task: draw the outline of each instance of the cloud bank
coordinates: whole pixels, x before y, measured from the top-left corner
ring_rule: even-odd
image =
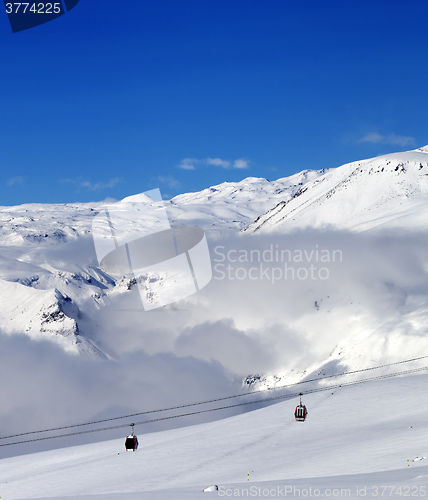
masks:
[[[12,178],[11,178],[7,181],[7,185],[10,186],[14,185],[15,184],[19,184],[23,182],[23,177],[21,176],[17,176]]]
[[[250,167],[250,162],[242,158],[233,161],[229,160],[224,160],[220,158],[211,158],[209,157],[205,159],[187,158],[181,160],[178,168],[185,170],[195,170],[199,167],[204,166],[213,166],[225,169],[246,169]]]
[[[307,230],[281,236],[228,237],[209,241],[213,266],[213,280],[201,292],[168,308],[146,312],[142,310],[137,288],[123,286],[104,296],[97,307],[90,296],[79,304],[83,331],[91,332],[115,360],[99,362],[68,355],[49,342],[32,342],[25,335],[9,336],[0,334],[0,375],[5,382],[0,386],[0,425],[4,434],[49,427],[132,413],[238,393],[246,375],[277,374],[294,377],[296,373],[320,367],[336,346],[341,345],[362,354],[359,363],[377,364],[378,360],[411,357],[413,351],[420,352],[420,339],[428,335],[428,262],[426,235],[385,233],[358,233]],[[126,435],[125,429],[60,441],[43,442],[18,449],[2,448],[1,456],[59,446]],[[136,428],[140,435],[148,431],[224,417],[228,413],[218,412],[187,420],[178,420]],[[71,247],[68,256],[58,245],[55,249],[56,258],[71,259],[76,253]],[[378,342],[373,350],[363,348],[372,337]],[[33,258],[46,259],[46,254],[33,254]],[[91,260],[88,244],[86,259]]]
[[[365,142],[375,144],[395,145],[402,146],[407,146],[416,144],[414,137],[397,135],[393,133],[383,135],[376,133],[370,133],[365,136],[358,141],[361,142]]]
[[[79,187],[87,189],[91,191],[99,191],[104,189],[111,188],[115,186],[122,181],[121,179],[116,177],[111,179],[107,181],[102,181],[92,182],[88,180],[82,179],[62,179],[58,182],[65,183],[69,183]]]

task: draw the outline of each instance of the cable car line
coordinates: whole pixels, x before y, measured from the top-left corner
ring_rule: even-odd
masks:
[[[311,389],[301,393],[294,393],[267,398],[255,401],[251,401],[215,408],[200,410],[193,412],[147,420],[133,423],[132,425],[142,425],[167,420],[205,413],[255,404],[260,404],[276,400],[285,399],[290,399],[300,395],[317,393],[339,388],[361,384],[373,381],[391,378],[399,376],[428,370],[428,366],[423,367],[374,377],[351,382],[345,382],[338,384],[319,388]],[[129,427],[129,423],[125,424],[120,424],[113,426],[70,433],[53,436],[49,436],[9,443],[0,444],[0,447],[9,446],[27,443],[72,436],[116,429],[120,428]]]
[[[21,433],[8,436],[0,437],[0,440],[13,438],[28,435],[62,430],[91,425],[143,415],[179,409],[206,404],[264,392],[271,390],[283,389],[307,383],[348,375],[375,370],[381,368],[402,364],[428,358],[428,355],[392,363],[351,371],[300,381],[296,383],[273,387],[272,388],[249,391],[244,393],[191,403],[170,407],[154,410],[150,410],[126,415],[122,416],[82,423],[42,430]]]
[[[290,384],[265,389],[261,389],[247,392],[236,395],[221,397],[207,400],[154,410],[151,410],[115,417],[82,423],[42,430],[32,431],[6,436],[0,438],[0,440],[9,439],[29,435],[75,428],[85,426],[92,425],[143,415],[168,411],[202,405],[231,399],[265,392],[271,390],[275,390],[287,388],[308,383],[332,378],[375,370],[381,368],[412,362],[428,358],[428,355],[392,363],[351,371],[305,380]]]

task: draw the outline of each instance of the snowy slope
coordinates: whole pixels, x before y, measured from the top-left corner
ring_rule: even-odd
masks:
[[[352,489],[352,498],[356,498],[356,488],[366,485],[428,486],[428,469],[424,460],[412,462],[415,457],[428,457],[428,435],[426,386],[427,374],[364,384],[306,396],[304,400],[310,410],[306,423],[295,423],[293,416],[295,400],[283,402],[245,414],[212,423],[145,435],[143,428],[139,429],[140,448],[134,453],[125,453],[122,439],[1,460],[0,465],[0,490],[4,499],[26,499],[44,497],[62,497],[70,495],[97,495],[100,500],[111,498],[133,499],[132,493],[147,491],[147,495],[135,498],[206,498],[200,491],[213,483],[224,487],[243,488],[253,485],[272,488],[288,485],[317,488],[334,488],[340,486]],[[250,470],[250,485],[245,483]],[[410,469],[407,468],[407,456],[410,460]]]
[[[0,329],[5,333],[10,334],[23,333],[35,340],[51,340],[58,344],[68,352],[76,354],[85,353],[95,356],[105,357],[98,347],[82,334],[79,330],[77,320],[79,316],[79,310],[69,297],[62,294],[57,290],[39,290],[17,283],[11,283],[0,279],[0,295],[2,299],[2,310],[0,318]]]
[[[295,193],[292,199],[282,201],[241,231],[247,233],[261,232],[268,233],[284,233],[294,229],[307,227],[318,228],[351,229],[355,232],[375,228],[426,230],[426,212],[428,208],[428,147],[423,147],[413,151],[385,155],[367,160],[350,163],[329,171],[326,175],[308,183]]]

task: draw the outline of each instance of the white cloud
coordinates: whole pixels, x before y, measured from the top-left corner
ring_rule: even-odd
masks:
[[[113,187],[121,180],[118,178],[113,178],[109,180],[111,181],[105,182],[100,182],[92,183],[88,181],[84,181],[80,183],[80,185],[94,191],[97,190]]]
[[[213,158],[209,157],[204,159],[188,158],[182,159],[179,163],[178,168],[186,170],[195,170],[199,166],[214,166],[219,167],[225,169],[244,169],[249,168],[249,161],[242,159],[244,158],[233,160],[235,161],[228,160],[224,160],[220,158]]]
[[[77,179],[63,179],[58,182],[65,183],[70,183],[75,185],[81,187],[88,189],[92,191],[98,191],[104,189],[113,187],[120,182],[121,182],[121,178],[112,178],[108,181],[91,182],[87,180]]]
[[[411,145],[415,144],[415,138],[408,136],[402,136],[391,133],[386,135],[382,135],[376,132],[372,133],[366,135],[366,136],[359,140],[359,142],[366,142],[376,144],[383,144],[404,146]]]
[[[231,166],[231,162],[227,160],[223,160],[219,158],[207,158],[206,161],[207,165],[211,165],[218,166],[224,168],[228,168]]]
[[[10,186],[11,186],[17,183],[22,183],[23,181],[23,177],[21,176],[17,176],[12,178],[11,178],[7,181],[7,185]]]
[[[243,159],[236,159],[233,164],[233,168],[240,169],[245,169],[249,167],[249,162]]]
[[[185,158],[184,160],[183,158],[178,166],[178,168],[186,170],[195,170],[195,163],[198,163],[199,160],[190,158]]]
[[[347,326],[347,337],[356,339],[365,324],[382,325],[387,317],[406,328],[417,330],[410,322],[404,326],[405,318],[397,319],[400,309],[412,294],[428,296],[427,274],[423,269],[425,265],[425,246],[419,236],[409,237],[403,243],[401,235],[366,235],[337,232],[307,230],[285,236],[261,235],[248,238],[231,236],[213,241],[213,280],[199,293],[177,305],[178,309],[144,316],[144,324],[136,326],[137,317],[124,313],[119,315],[118,310],[136,308],[140,298],[137,289],[110,299],[111,306],[95,313],[94,322],[102,326],[104,348],[117,359],[140,350],[151,355],[170,353],[173,357],[218,363],[238,383],[249,374],[272,373],[281,374],[297,367],[306,367],[327,358],[333,347],[343,340],[344,330],[337,326],[353,318],[354,324]],[[328,279],[311,278],[300,278],[289,270],[309,269],[312,265],[317,271],[322,267],[328,270]],[[309,261],[291,260],[280,252],[285,249],[311,256]],[[334,261],[320,262],[315,253],[326,251],[329,256],[339,249],[341,257]],[[273,268],[283,276],[273,283]]]

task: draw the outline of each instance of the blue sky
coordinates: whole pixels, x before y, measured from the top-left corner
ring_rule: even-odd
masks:
[[[81,0],[71,12],[47,24],[12,35],[6,14],[0,11],[0,205],[11,205],[30,202],[48,203],[101,200],[111,196],[116,199],[157,187],[169,196],[251,176],[277,179],[308,168],[319,169],[389,152],[411,149],[428,144],[428,79],[426,22],[428,11],[428,1],[352,1],[224,0],[209,1]]]

